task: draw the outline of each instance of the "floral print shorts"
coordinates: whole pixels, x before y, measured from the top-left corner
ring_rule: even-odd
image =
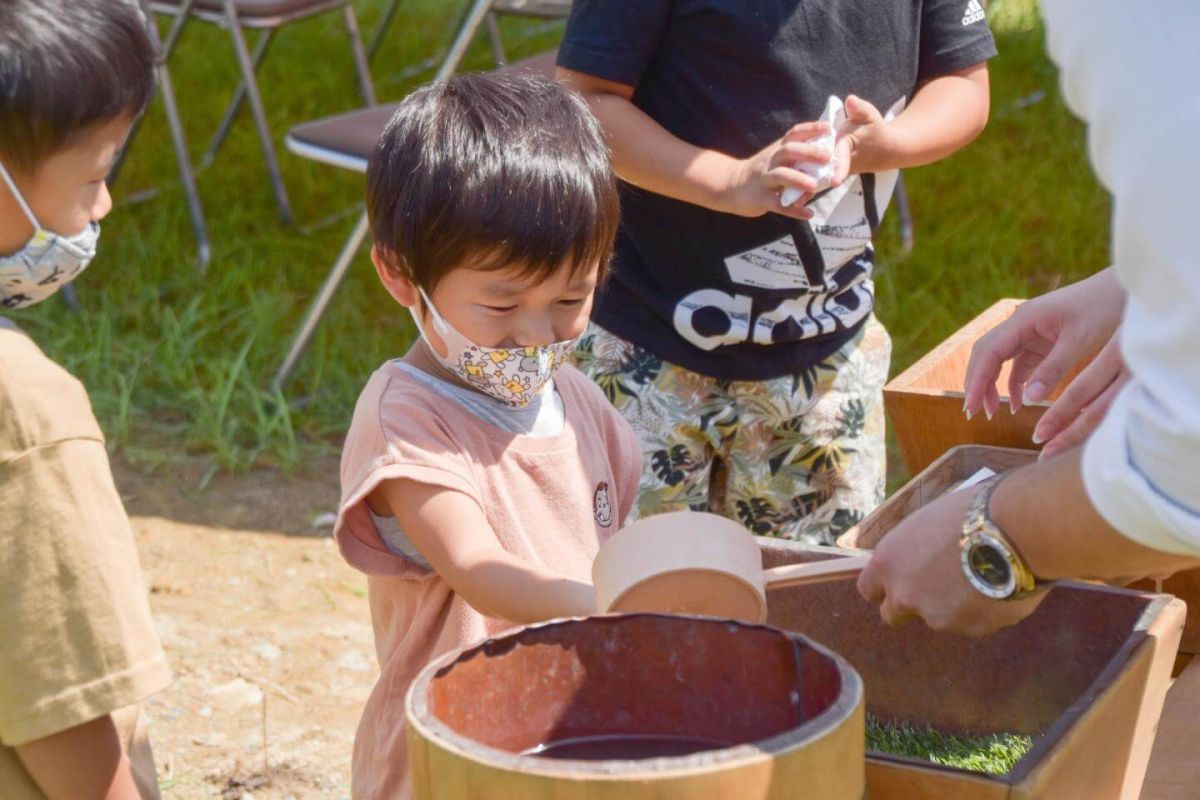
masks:
[[[688,509],[715,512],[736,520],[756,534],[828,545],[877,506],[884,497],[886,472],[882,391],[889,367],[891,340],[883,326],[872,316],[856,336],[838,351],[801,374],[760,381],[727,381],[708,377],[662,361],[653,354],[591,323],[576,350],[576,365],[597,383],[636,431],[643,451],[643,468],[637,504],[628,521],[662,512]]]

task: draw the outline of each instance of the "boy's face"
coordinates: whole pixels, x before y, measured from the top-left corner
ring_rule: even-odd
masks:
[[[133,120],[123,117],[93,125],[79,133],[65,146],[44,160],[31,172],[9,169],[11,175],[41,226],[49,231],[65,236],[77,234],[91,222],[101,220],[111,209],[112,203],[105,180],[130,131]],[[33,227],[5,185],[0,180],[0,255],[7,255],[22,249],[34,232]]]
[[[599,269],[598,263],[586,269],[573,270],[563,267],[548,278],[522,277],[518,269],[482,270],[465,267],[452,270],[443,277],[431,294],[431,301],[447,322],[475,344],[485,347],[516,347],[544,345],[575,338],[583,332],[590,315]],[[399,303],[411,307],[420,301],[417,287],[405,278],[397,276],[385,268],[377,251],[373,248],[372,256],[382,281]],[[423,309],[422,324],[435,350],[445,358],[446,347],[429,321],[428,312]]]

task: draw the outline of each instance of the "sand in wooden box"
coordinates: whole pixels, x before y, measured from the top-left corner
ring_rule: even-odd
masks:
[[[770,624],[805,634],[842,654],[864,678],[869,713],[882,720],[903,720],[951,733],[1019,733],[1037,737],[1034,748],[1005,776],[989,776],[873,752],[867,754],[868,797],[904,800],[954,798],[1137,799],[1183,622],[1184,604],[1167,596],[1082,584],[1067,584],[1053,589],[1035,614],[1018,625],[981,640],[937,634],[919,622],[897,630],[881,623],[876,608],[860,598],[852,581],[769,592]],[[1031,454],[984,447],[959,448],[903,489],[858,527],[859,542],[874,544],[900,518],[984,466],[1002,470],[1029,459]],[[760,538],[766,567],[841,556],[835,548],[808,548]]]

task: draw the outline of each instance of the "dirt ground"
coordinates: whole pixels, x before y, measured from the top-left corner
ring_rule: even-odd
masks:
[[[341,561],[326,525],[314,525],[315,519],[336,509],[338,461],[331,457],[285,478],[269,471],[215,478],[202,492],[195,489],[204,475],[204,465],[175,467],[152,476],[118,463],[116,480],[132,517],[158,628],[176,677],[172,687],[149,701],[147,710],[164,799],[348,798],[351,749],[358,716],[377,674],[363,577]]]

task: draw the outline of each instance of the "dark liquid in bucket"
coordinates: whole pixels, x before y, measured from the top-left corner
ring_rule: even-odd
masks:
[[[527,750],[521,754],[547,758],[581,760],[627,760],[682,756],[704,751],[729,747],[730,743],[693,737],[665,735],[614,734],[571,738],[548,742]]]

